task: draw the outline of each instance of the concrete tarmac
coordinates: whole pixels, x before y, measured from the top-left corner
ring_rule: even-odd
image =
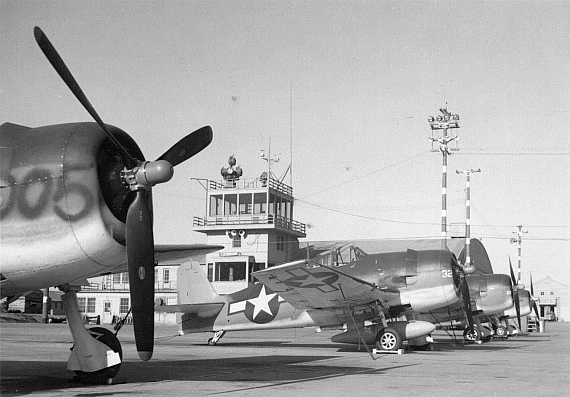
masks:
[[[112,385],[87,385],[74,382],[65,367],[73,340],[66,324],[1,323],[0,328],[0,395],[5,396],[33,395],[42,396],[197,396],[220,395],[251,396],[366,396],[387,395],[391,397],[404,396],[444,396],[448,395],[475,396],[566,396],[570,390],[570,323],[546,323],[545,333],[532,333],[481,344],[462,345],[459,330],[455,342],[451,334],[440,331],[434,333],[433,351],[375,355],[374,361],[366,350],[359,351],[357,346],[334,344],[328,339],[337,332],[316,333],[313,329],[242,332],[227,333],[217,346],[208,346],[206,342],[210,334],[177,335],[177,326],[157,326],[154,357],[148,362],[139,361],[135,348],[132,327],[126,325],[118,335],[123,347],[123,364]]]

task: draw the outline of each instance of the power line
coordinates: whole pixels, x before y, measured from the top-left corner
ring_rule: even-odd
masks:
[[[366,177],[371,175],[385,170],[413,159],[421,156],[426,154],[423,152],[417,154],[404,159],[381,168],[346,181],[335,185],[330,186],[324,189],[310,193],[302,197],[306,197],[321,193],[344,185]],[[295,199],[298,200],[300,199]]]
[[[329,211],[349,216],[366,219],[372,220],[376,220],[391,223],[405,224],[426,225],[436,225],[439,223],[427,222],[421,222],[401,221],[374,217],[356,214],[346,212],[326,207],[300,199],[296,199],[296,201],[299,201],[309,205]]]
[[[512,156],[565,156],[570,155],[570,152],[527,152],[529,153],[523,152],[462,152],[458,155],[468,155],[491,156],[501,156],[505,155]]]

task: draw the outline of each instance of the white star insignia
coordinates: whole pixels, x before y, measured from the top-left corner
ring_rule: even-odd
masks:
[[[254,320],[261,311],[262,311],[272,316],[273,314],[269,306],[269,302],[276,296],[276,293],[271,294],[267,295],[265,288],[265,286],[262,286],[259,296],[256,298],[247,301],[254,305],[253,318]]]

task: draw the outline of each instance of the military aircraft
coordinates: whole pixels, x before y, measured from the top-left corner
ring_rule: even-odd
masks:
[[[375,345],[378,350],[399,350],[404,339],[412,346],[422,346],[429,343],[426,337],[436,328],[432,323],[424,321],[387,321],[414,312],[428,311],[459,302],[470,302],[464,271],[458,264],[454,254],[446,250],[408,250],[396,252],[376,252],[373,241],[360,242],[345,242],[342,246],[327,250],[312,248],[318,254],[311,259],[302,259],[252,273],[261,282],[233,294],[221,296],[216,293],[197,264],[184,265],[178,269],[178,304],[166,306],[159,301],[155,310],[161,312],[177,312],[180,333],[214,331],[215,335],[208,342],[215,345],[226,332],[236,330],[317,327],[322,330],[344,330],[333,338],[333,342]],[[366,245],[367,253],[358,245]]]
[[[472,245],[476,248],[472,257],[476,271],[466,277],[466,281],[469,286],[474,324],[474,328],[466,327],[463,334],[465,341],[490,340],[493,335],[505,339],[509,334],[509,328],[508,319],[518,319],[519,329],[522,317],[530,314],[529,296],[528,291],[524,290],[525,286],[517,283],[513,270],[510,264],[511,276],[500,274],[493,274],[491,263],[484,247],[478,240],[472,240]],[[437,309],[428,313],[415,314],[414,319],[427,320],[442,323],[448,322],[464,323],[464,317],[462,313],[462,308],[456,304]],[[460,262],[465,260],[465,253],[463,250],[457,258]]]
[[[212,140],[212,129],[207,125],[181,139],[155,161],[146,161],[135,141],[125,132],[102,121],[51,42],[40,28],[36,27],[33,32],[38,45],[58,74],[95,121],[54,125],[32,128],[6,123],[0,127],[1,165],[1,296],[10,300],[27,291],[56,286],[65,293],[62,297],[74,345],[67,367],[86,379],[112,379],[120,367],[122,353],[118,339],[111,331],[101,328],[91,333],[85,329],[77,302],[76,292],[86,278],[129,270],[129,277],[133,323],[137,349],[142,360],[149,360],[153,352],[154,314],[154,268],[156,259],[185,257],[193,253],[210,252],[221,247],[193,246],[170,246],[154,247],[151,186],[169,181],[173,174],[173,168],[206,148]]]

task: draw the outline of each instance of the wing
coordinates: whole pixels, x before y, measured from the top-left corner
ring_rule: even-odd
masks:
[[[154,251],[155,261],[161,263],[168,262],[181,263],[183,260],[217,251],[225,247],[218,245],[194,244],[187,244],[175,245],[171,244],[169,245],[155,245]],[[125,263],[112,269],[111,273],[119,273],[128,271],[127,263]]]
[[[189,245],[171,245],[155,245],[155,260],[158,262],[174,261],[178,260],[206,254],[220,250],[225,247],[218,245],[195,244]]]
[[[398,295],[398,291],[390,288],[382,288],[366,281],[349,275],[337,268],[321,266],[306,260],[302,260],[252,273],[257,279],[278,294],[297,309],[325,309],[344,308],[367,304],[378,301],[388,301]]]

